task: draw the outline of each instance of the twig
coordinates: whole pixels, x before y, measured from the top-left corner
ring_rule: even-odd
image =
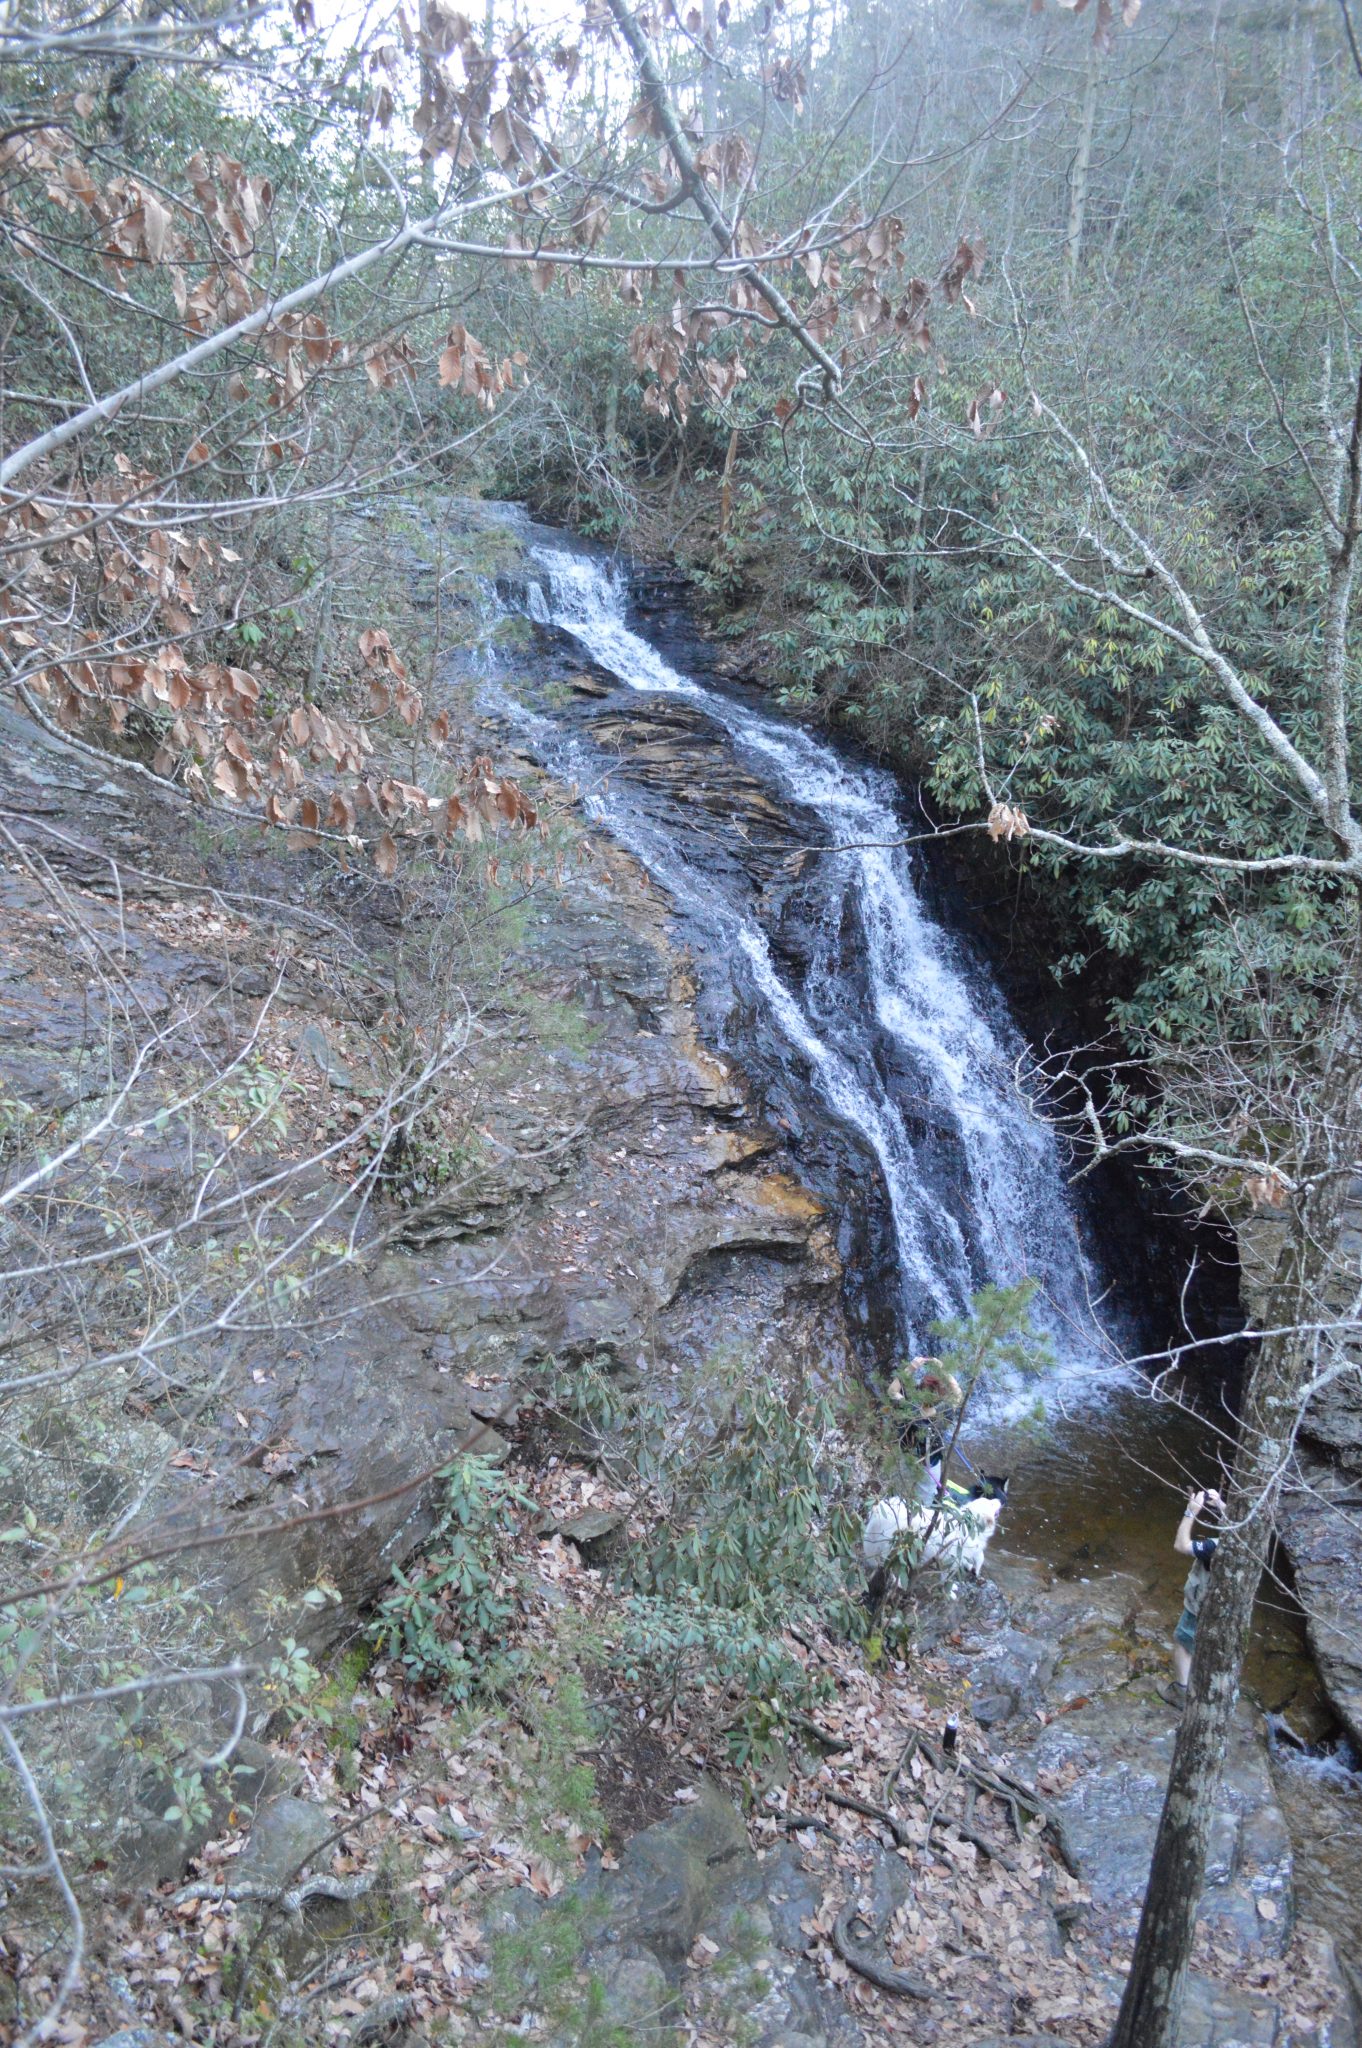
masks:
[[[376,2040],[391,2026],[406,2019],[414,2003],[410,1994],[398,1993],[378,2001],[356,2024],[351,2033],[352,2048],[358,2048],[358,2044]]]
[[[32,2044],[48,2039],[78,1982],[85,1943],[84,1919],[59,1855],[43,1799],[27,1762],[8,1727],[0,1722],[0,1736],[28,1802],[41,1845],[47,1869],[60,1895],[71,1926],[71,1946],[62,1978],[43,2016],[15,2042],[15,2048],[32,2048]]]
[[[252,1664],[233,1663],[228,1665],[157,1675],[149,1675],[112,1686],[67,1694],[56,1694],[35,1700],[0,1705],[0,1722],[8,1723],[35,1713],[62,1710],[77,1706],[101,1703],[144,1692],[194,1684],[237,1680],[258,1675],[258,1667]]]
[[[823,1728],[811,1716],[793,1710],[788,1716],[791,1725],[807,1733],[826,1751],[833,1753],[849,1751],[853,1746],[850,1741]]]

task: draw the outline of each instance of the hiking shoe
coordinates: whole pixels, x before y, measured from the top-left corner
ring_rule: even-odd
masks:
[[[1173,1680],[1158,1689],[1158,1697],[1166,1704],[1180,1710],[1185,1706],[1187,1698],[1187,1689],[1186,1684]]]

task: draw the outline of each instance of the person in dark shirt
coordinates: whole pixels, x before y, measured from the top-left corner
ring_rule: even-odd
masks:
[[[1216,1489],[1192,1492],[1174,1538],[1174,1548],[1177,1553],[1191,1557],[1193,1562],[1184,1587],[1182,1612],[1175,1631],[1172,1648],[1174,1679],[1165,1696],[1171,1704],[1181,1705],[1185,1698],[1198,1617],[1210,1580],[1210,1567],[1217,1548],[1217,1539],[1213,1537],[1195,1537],[1194,1530],[1198,1519],[1209,1511],[1223,1517],[1224,1502]]]
[[[910,1360],[905,1370],[890,1383],[889,1398],[897,1416],[897,1430],[902,1448],[923,1462],[922,1498],[932,1502],[943,1489],[943,1470],[949,1443],[964,1396],[958,1380],[935,1358],[920,1355]],[[968,1488],[960,1489],[968,1498]]]

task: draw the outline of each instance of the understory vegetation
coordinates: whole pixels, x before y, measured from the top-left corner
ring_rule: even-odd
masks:
[[[608,1359],[545,1369],[544,1410],[569,1456],[592,1458],[627,1504],[607,1568],[617,1592],[574,1655],[615,1675],[652,1723],[667,1723],[684,1707],[688,1723],[725,1742],[735,1767],[760,1772],[816,1706],[827,1685],[797,1652],[801,1636],[817,1631],[867,1647],[872,1659],[912,1645],[912,1602],[868,1603],[860,1548],[865,1499],[878,1491],[916,1499],[923,1480],[922,1461],[899,1440],[925,1398],[910,1383],[891,1410],[849,1391],[754,1379],[746,1360],[712,1356],[697,1362],[692,1383],[663,1401],[644,1387],[621,1391]],[[467,1456],[444,1475],[445,1501],[438,1529],[417,1566],[397,1572],[374,1621],[373,1641],[419,1682],[462,1705],[524,1682],[524,1650],[515,1641],[517,1545],[530,1502],[512,1473]],[[940,1366],[969,1399],[1002,1377],[1041,1371],[1049,1354],[1030,1324],[1031,1283],[983,1290],[970,1316],[936,1327]],[[913,1592],[922,1541],[909,1539],[900,1548],[894,1578],[899,1594]],[[933,1578],[949,1584],[957,1567],[949,1560]]]

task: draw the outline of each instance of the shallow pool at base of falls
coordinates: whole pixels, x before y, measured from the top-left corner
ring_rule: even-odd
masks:
[[[1173,1551],[1173,1539],[1189,1491],[1223,1483],[1217,1456],[1222,1442],[1203,1415],[1170,1402],[1155,1402],[1142,1383],[1112,1387],[1098,1406],[1067,1401],[1034,1424],[987,1423],[968,1448],[977,1468],[1009,1475],[1008,1497],[996,1544],[1002,1551],[1046,1561],[1061,1577],[1083,1579],[1124,1572],[1136,1582],[1152,1622],[1161,1619],[1170,1640],[1179,1617],[1189,1560]],[[1266,1710],[1284,1715],[1305,1738],[1315,1740],[1333,1725],[1305,1635],[1304,1617],[1289,1585],[1279,1582],[1275,1568],[1264,1575],[1244,1675],[1245,1690]]]

